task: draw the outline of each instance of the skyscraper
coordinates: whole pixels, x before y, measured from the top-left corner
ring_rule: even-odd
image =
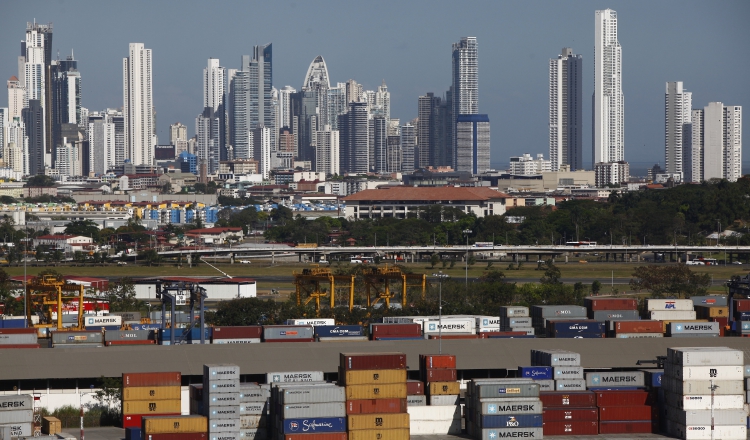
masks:
[[[21,113],[26,104],[25,97],[25,90],[23,85],[19,79],[15,76],[13,76],[7,81],[8,97],[8,112],[9,110],[8,119],[10,121],[16,117],[21,117]]]
[[[339,130],[331,130],[330,126],[326,125],[322,130],[317,132],[316,153],[316,163],[315,170],[319,172],[324,172],[330,175],[336,175],[340,173],[339,156]]]
[[[457,146],[456,153],[456,163],[455,170],[476,174],[485,172],[490,169],[490,122],[487,114],[480,114],[466,115],[462,114],[457,118],[456,129]]]
[[[385,117],[378,115],[368,120],[368,142],[370,170],[379,173],[388,172],[387,159],[387,121]]]
[[[230,88],[231,100],[231,110],[229,128],[235,158],[252,158],[252,145],[248,133],[262,126],[269,128],[272,145],[276,145],[276,114],[272,97],[273,92],[272,77],[272,44],[261,46],[254,46],[252,57],[244,54],[241,59],[241,69],[232,75]]]
[[[111,115],[105,113],[100,114],[93,114],[89,116],[88,142],[89,142],[89,163],[90,171],[98,175],[103,175],[116,164],[116,158],[115,154],[116,146],[116,138],[115,125],[111,119]]]
[[[417,148],[414,154],[419,168],[423,168],[434,164],[432,157],[432,125],[433,109],[437,99],[438,102],[440,97],[436,97],[430,92],[425,95],[418,98],[418,107],[417,136]]]
[[[52,117],[52,141],[55,148],[63,145],[62,136],[62,124],[74,124],[79,125],[81,121],[81,75],[77,68],[77,63],[72,54],[64,60],[54,60],[49,70],[51,77],[50,85],[51,83],[52,104],[49,111]]]
[[[618,162],[624,160],[624,107],[621,72],[622,57],[621,48],[617,38],[617,14],[615,10],[608,9],[595,11],[595,89],[593,97],[593,163],[608,162]]]
[[[692,110],[692,124],[693,181],[715,179],[726,179],[733,182],[738,180],[741,175],[742,145],[742,106],[725,106],[720,102],[711,102],[702,110]],[[700,162],[702,166],[696,166],[696,162]]]
[[[27,107],[23,109],[22,114],[25,127],[25,134],[28,139],[28,144],[24,153],[25,158],[26,156],[24,174],[35,175],[44,174],[45,169],[44,128],[44,111],[40,99],[30,99]]]
[[[363,102],[350,102],[348,108],[348,112],[339,116],[340,146],[340,167],[342,173],[367,173],[369,169],[368,132],[368,125],[367,104]]]
[[[454,43],[452,53],[452,83],[451,87],[452,103],[452,127],[456,127],[460,115],[472,115],[478,113],[478,46],[476,37],[462,37],[458,43]],[[458,170],[458,144],[457,131],[453,129],[451,145],[452,166]]]
[[[417,148],[417,131],[415,126],[410,123],[400,126],[400,140],[402,156],[401,171],[405,173],[410,173],[414,171],[415,166],[415,152]]]
[[[218,118],[218,122],[214,121],[218,125],[214,131],[218,137],[214,141],[216,152],[219,156],[215,166],[218,170],[218,160],[227,160],[226,141],[226,136],[227,132],[226,123],[226,107],[225,100],[227,88],[226,83],[226,69],[220,66],[220,59],[208,58],[207,66],[203,71],[203,114],[207,114],[206,109],[211,108],[212,118]],[[209,168],[209,172],[214,172]],[[185,150],[181,148],[180,152]]]
[[[691,147],[691,122],[692,94],[683,89],[683,82],[666,82],[665,101],[665,158],[666,172],[670,174],[680,174],[685,177],[684,181],[690,181],[689,176],[692,170],[690,153]]]
[[[206,164],[208,173],[213,174],[217,172],[221,158],[220,145],[221,132],[223,127],[222,120],[214,111],[212,107],[206,107],[203,113],[196,118],[196,149],[195,154],[200,161]]]
[[[154,149],[155,145],[155,123],[154,119],[152,69],[152,49],[145,49],[143,43],[129,43],[129,57],[123,59],[123,109],[125,124],[125,134],[126,156],[134,165],[153,165],[155,161]]]
[[[571,170],[583,169],[582,156],[583,152],[582,137],[582,56],[573,54],[572,48],[563,48],[562,53],[555,59],[550,59],[549,70],[549,141],[550,159],[553,171],[557,171],[564,164],[570,165]]]
[[[52,167],[52,153],[54,149],[52,136],[53,132],[53,114],[51,110],[52,104],[52,75],[51,71],[53,27],[52,23],[42,24],[34,22],[27,22],[25,40],[22,41],[21,48],[22,55],[19,59],[19,68],[23,63],[24,71],[19,73],[26,90],[25,107],[30,99],[36,99],[40,100],[44,120],[42,145],[44,150],[44,165]]]

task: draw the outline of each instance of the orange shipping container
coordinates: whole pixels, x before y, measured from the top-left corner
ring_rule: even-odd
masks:
[[[727,317],[729,313],[728,306],[696,306],[695,309],[697,317],[703,319],[719,317]]]
[[[408,413],[382,413],[380,414],[351,414],[347,417],[348,421],[348,428],[350,431],[359,430],[375,430],[377,429],[386,430],[402,428],[409,428],[410,424],[410,417]],[[385,439],[391,437],[382,437]]]
[[[404,428],[400,429],[374,429],[350,431],[349,434],[348,440],[410,440],[410,429]]]
[[[406,383],[406,370],[402,369],[380,370],[345,370],[339,367],[339,384],[348,386],[353,385],[378,384]]]
[[[144,417],[142,421],[142,432],[145,434],[184,433],[208,432],[208,426],[207,417],[193,415],[191,416],[165,417]]]
[[[381,384],[359,385],[347,385],[345,389],[347,400],[380,399],[402,399],[407,397],[407,388],[405,380],[403,383],[397,384]]]
[[[157,400],[177,400],[181,399],[181,386],[165,386],[163,387],[127,387],[123,388],[123,401],[129,401],[146,400],[150,401]]]
[[[460,395],[460,386],[459,382],[430,382],[427,388],[428,395]]]
[[[123,414],[153,414],[155,415],[171,413],[181,413],[181,400],[177,399],[175,400],[141,401],[123,401],[122,404]]]
[[[181,386],[181,372],[163,372],[161,373],[123,373],[122,381],[124,388],[133,386],[138,387],[163,386]]]

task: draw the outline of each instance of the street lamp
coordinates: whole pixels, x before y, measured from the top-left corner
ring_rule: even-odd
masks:
[[[439,354],[442,354],[442,284],[443,280],[447,280],[450,276],[448,274],[444,274],[440,270],[437,274],[433,273],[433,276],[438,278],[439,288],[439,321],[438,325],[439,335],[438,340],[439,338]]]
[[[466,245],[465,266],[465,283],[467,289],[468,287],[468,255],[469,247],[468,240],[469,236],[472,232],[472,230],[468,229],[466,229],[461,232],[466,235]]]
[[[91,394],[95,393],[93,392],[94,384],[90,385],[90,390],[92,390],[88,393],[81,393],[79,389],[79,395],[80,417],[80,440],[84,440],[85,436],[84,435],[84,413],[82,401],[82,396],[85,394]]]

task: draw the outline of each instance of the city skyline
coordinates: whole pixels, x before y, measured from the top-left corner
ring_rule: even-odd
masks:
[[[492,166],[496,166],[512,155],[548,153],[548,61],[564,46],[571,46],[589,62],[584,62],[583,97],[593,94],[594,11],[609,7],[617,11],[620,21],[617,38],[625,49],[622,78],[627,101],[625,121],[627,135],[625,160],[663,163],[663,88],[666,81],[684,81],[693,93],[694,107],[701,108],[709,102],[719,101],[742,106],[749,96],[738,75],[749,62],[738,57],[721,57],[722,49],[707,50],[714,38],[710,29],[730,29],[739,45],[748,38],[748,31],[731,24],[750,9],[741,2],[727,2],[712,8],[699,3],[692,5],[704,13],[677,11],[665,4],[579,2],[561,7],[552,3],[539,14],[539,25],[527,30],[515,26],[488,26],[487,14],[502,11],[496,18],[505,23],[512,19],[521,23],[533,17],[526,6],[511,2],[498,4],[476,3],[476,9],[487,13],[477,15],[473,23],[463,14],[457,12],[455,25],[439,19],[445,28],[431,38],[406,39],[405,25],[424,2],[408,6],[394,21],[382,44],[340,32],[350,27],[339,23],[325,32],[310,27],[282,34],[261,23],[231,42],[190,49],[194,36],[178,30],[174,33],[124,30],[103,41],[94,41],[76,29],[79,19],[73,19],[56,5],[45,5],[45,17],[26,5],[15,7],[0,19],[2,73],[8,78],[16,72],[17,41],[26,21],[55,22],[53,57],[63,59],[74,49],[83,80],[83,105],[92,111],[122,106],[120,80],[111,74],[111,54],[122,59],[130,42],[141,42],[153,51],[154,106],[158,116],[157,134],[161,145],[168,142],[169,125],[178,121],[188,126],[189,136],[194,135],[193,122],[203,107],[201,77],[208,58],[218,58],[226,68],[238,68],[241,56],[257,43],[270,42],[275,45],[274,86],[280,90],[287,85],[297,89],[310,60],[321,54],[327,61],[331,84],[353,79],[373,91],[385,78],[391,94],[391,116],[405,124],[417,116],[417,98],[431,92],[441,97],[450,84],[450,46],[464,36],[476,36],[481,45],[481,111],[493,121]],[[276,7],[252,5],[265,11],[285,15],[293,23],[312,13],[306,5],[283,4]],[[203,17],[210,23],[233,23],[232,6],[242,10],[241,4],[226,4]],[[702,58],[729,65],[720,78],[709,69],[698,68],[686,55],[700,53]],[[584,164],[591,164],[590,106],[584,105]],[[683,17],[682,26],[673,28],[669,22],[656,34],[648,25],[670,17],[667,12]],[[539,30],[557,14],[566,18],[566,26],[556,26],[546,31]],[[87,18],[104,13],[102,8],[86,3]],[[129,23],[132,13],[115,8],[122,23]],[[187,23],[194,19],[190,3],[184,5]],[[447,8],[439,3],[433,11],[423,11],[431,17]],[[687,29],[691,25],[704,31],[699,38]],[[504,53],[517,55],[513,63],[505,63]],[[158,5],[154,7],[154,19],[164,12]],[[174,46],[176,36],[180,36],[185,47]],[[68,10],[84,3],[68,2]],[[92,31],[102,24],[91,22]],[[342,3],[329,2],[331,9]]]

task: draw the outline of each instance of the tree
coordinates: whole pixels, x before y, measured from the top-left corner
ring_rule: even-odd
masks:
[[[241,298],[220,302],[215,313],[212,317],[212,324],[219,326],[242,326],[275,323],[279,311],[277,303],[271,299],[267,300],[263,300],[256,298]]]
[[[637,267],[633,273],[630,283],[631,288],[638,291],[644,289],[650,291],[654,297],[661,297],[668,294],[688,298],[692,296],[705,294],[711,281],[710,275],[694,273],[684,264],[668,265],[663,266],[653,265]]]
[[[115,282],[110,282],[108,290],[102,293],[109,302],[110,311],[118,312],[121,311],[138,311],[144,307],[143,301],[137,300],[134,285],[131,279],[124,276]]]
[[[27,181],[25,187],[51,187],[55,185],[56,181],[51,176],[43,175],[38,175],[30,177]]]
[[[90,220],[83,220],[79,221],[73,221],[67,224],[65,228],[65,234],[91,237],[95,242],[98,242],[100,237],[100,230],[97,224]]]
[[[561,272],[557,266],[551,260],[547,260],[544,275],[540,280],[542,284],[562,284],[560,280],[561,276]]]
[[[438,254],[433,254],[430,256],[430,260],[431,268],[434,268],[440,262],[440,258]]]
[[[601,282],[598,280],[594,280],[591,286],[591,290],[593,295],[598,295],[601,290],[602,286]]]
[[[7,272],[0,268],[0,302],[3,306],[5,315],[18,315],[23,314],[24,306],[22,302],[15,296],[15,292],[10,283],[10,277]]]

